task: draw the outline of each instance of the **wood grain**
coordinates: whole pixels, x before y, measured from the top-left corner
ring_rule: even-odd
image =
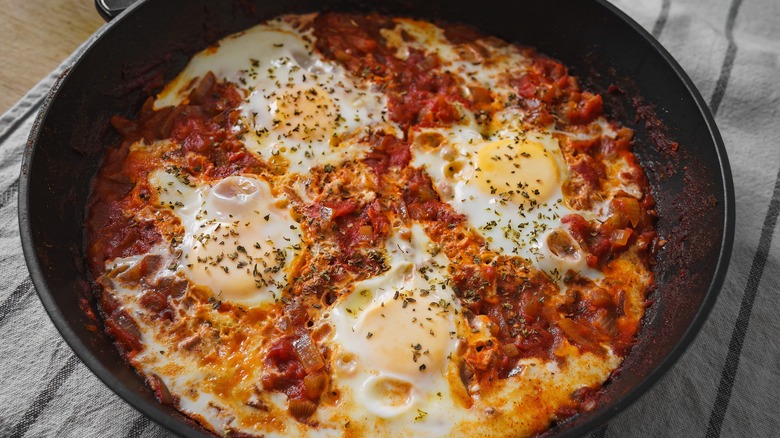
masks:
[[[104,23],[95,9],[93,0],[0,0],[0,27],[4,40],[0,45],[0,105],[0,114],[4,113],[31,88],[51,71]]]

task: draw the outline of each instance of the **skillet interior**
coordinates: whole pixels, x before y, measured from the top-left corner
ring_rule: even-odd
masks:
[[[547,435],[575,436],[595,427],[631,403],[667,370],[692,340],[710,310],[725,275],[733,238],[733,187],[722,140],[701,97],[675,61],[635,23],[605,2],[570,2],[562,0],[544,2],[492,1],[487,8],[483,2],[390,0],[370,7],[381,12],[469,23],[490,34],[531,46],[564,62],[586,86],[604,94],[608,113],[636,130],[636,152],[647,171],[658,205],[660,233],[668,242],[658,256],[656,302],[648,311],[638,343],[626,360],[620,374],[608,386],[597,409],[554,427]],[[281,13],[304,12],[327,9],[367,10],[369,2],[341,0],[249,1],[170,0],[141,2],[101,31],[100,36],[56,86],[35,124],[25,155],[20,190],[20,222],[23,247],[34,284],[52,320],[79,357],[113,390],[149,417],[180,434],[198,434],[173,409],[159,404],[130,367],[120,358],[109,339],[99,331],[89,330],[97,324],[79,306],[94,306],[83,251],[84,208],[90,184],[105,147],[119,140],[107,121],[114,114],[132,116],[139,108],[152,85],[174,77],[192,54],[221,37]],[[625,93],[607,93],[608,86],[615,84]]]

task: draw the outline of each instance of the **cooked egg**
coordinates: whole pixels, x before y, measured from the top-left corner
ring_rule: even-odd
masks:
[[[170,268],[182,271],[193,283],[210,288],[215,298],[249,306],[274,301],[287,284],[287,274],[290,263],[301,248],[301,235],[297,225],[281,201],[273,197],[267,182],[251,176],[230,176],[219,181],[198,185],[171,172],[158,171],[150,177],[151,186],[156,188],[161,206],[169,208],[178,216],[185,231],[180,242],[175,242],[178,258]]]
[[[600,274],[588,268],[582,249],[560,224],[560,217],[574,213],[565,203],[561,191],[561,185],[566,176],[566,168],[556,139],[548,133],[539,131],[500,130],[485,139],[474,123],[441,128],[426,128],[415,133],[412,149],[414,156],[412,165],[426,169],[443,201],[448,202],[458,212],[466,216],[470,225],[486,238],[491,250],[504,254],[524,257],[557,281],[570,270],[595,278]]]
[[[385,120],[387,101],[385,96],[364,83],[360,84],[339,65],[323,59],[313,49],[306,34],[294,29],[290,24],[276,20],[221,40],[215,49],[202,52],[194,57],[180,75],[161,92],[155,103],[155,108],[180,103],[200,77],[211,71],[220,79],[232,82],[244,93],[245,99],[240,107],[241,119],[235,130],[241,132],[246,147],[281,171],[290,174],[306,174],[312,167],[338,164],[344,161],[360,158],[368,146],[352,139],[372,130],[403,136],[396,125]]]
[[[456,409],[448,380],[453,371],[449,365],[458,344],[459,309],[448,281],[446,256],[438,251],[419,225],[413,225],[409,241],[395,234],[386,244],[391,269],[384,274],[355,284],[353,290],[333,307],[327,320],[335,328],[332,343],[335,352],[332,366],[345,397],[353,403],[363,407],[377,418],[396,418],[391,427],[403,425],[408,430],[415,430],[426,435],[446,433]]]

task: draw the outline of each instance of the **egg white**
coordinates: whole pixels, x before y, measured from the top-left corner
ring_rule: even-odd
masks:
[[[301,250],[302,237],[297,225],[282,202],[272,195],[267,182],[252,176],[231,176],[215,182],[197,184],[173,172],[157,171],[148,178],[157,195],[161,207],[170,208],[180,220],[185,234],[173,246],[177,257],[169,268],[175,271],[180,271],[195,284],[210,288],[216,299],[229,301],[248,306],[272,302],[278,299],[288,282],[287,276],[291,262]]]

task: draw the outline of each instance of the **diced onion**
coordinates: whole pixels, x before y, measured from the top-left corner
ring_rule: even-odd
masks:
[[[628,242],[628,240],[632,233],[632,229],[619,229],[613,231],[611,238],[613,245],[618,246],[625,246]]]
[[[289,412],[294,416],[298,418],[307,418],[311,416],[317,409],[317,405],[313,402],[308,400],[290,399],[289,401],[288,408]]]
[[[619,199],[622,205],[623,209],[627,216],[633,227],[636,227],[639,222],[641,215],[640,207],[639,203],[635,198],[627,197],[623,197]]]
[[[511,358],[519,356],[519,351],[517,347],[512,343],[508,343],[501,346],[502,351],[506,354],[507,357]]]
[[[324,362],[319,351],[308,334],[304,334],[294,341],[293,344],[294,350],[305,371],[310,374],[320,370],[324,367]]]
[[[316,373],[305,375],[303,383],[304,383],[305,393],[309,398],[313,399],[317,399],[324,391],[326,387],[327,383],[327,378],[324,372],[317,372]]]

